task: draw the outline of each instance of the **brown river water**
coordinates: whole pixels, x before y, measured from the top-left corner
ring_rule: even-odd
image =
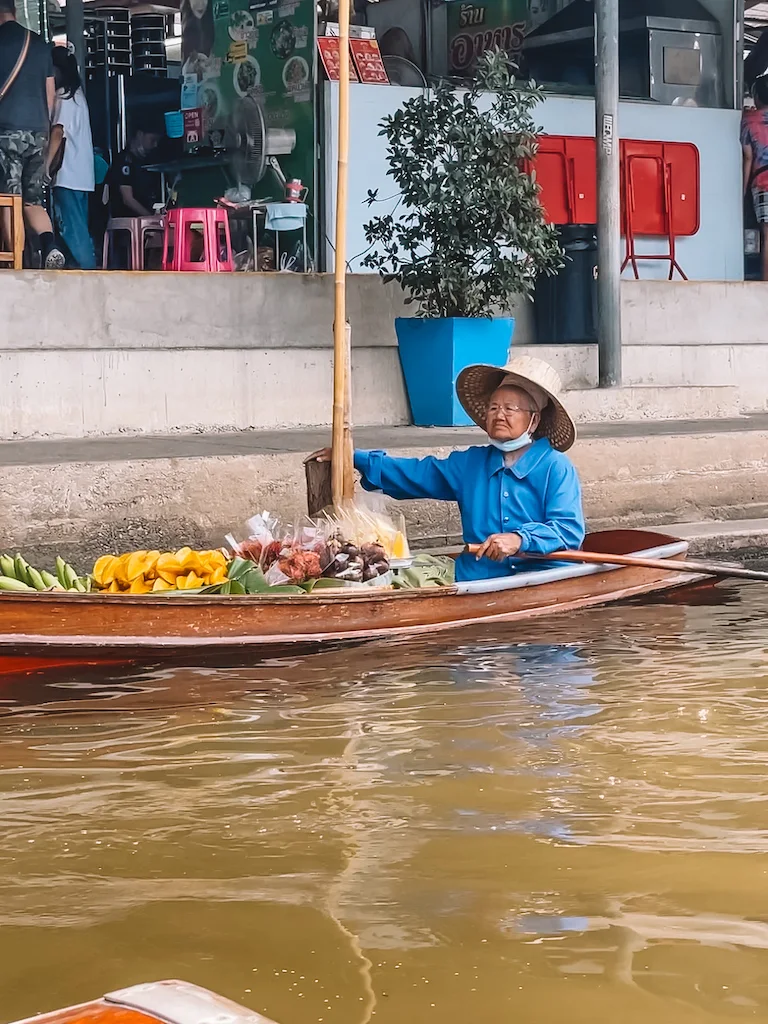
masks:
[[[506,1022],[696,1024],[768,1018],[768,588],[756,584],[720,587],[683,601],[612,606],[539,622],[442,636],[412,645],[390,643],[247,668],[148,671],[117,679],[91,675],[0,687],[0,1022],[67,1005],[142,980],[177,976],[211,988],[284,1024],[500,1024]]]

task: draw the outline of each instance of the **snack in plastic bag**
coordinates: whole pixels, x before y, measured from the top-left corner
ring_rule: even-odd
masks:
[[[284,548],[277,559],[264,574],[268,583],[275,585],[287,583],[301,583],[313,579],[318,579],[322,574],[323,569],[320,556],[317,552],[298,548]]]
[[[249,539],[238,543],[230,534],[226,539],[235,554],[259,565],[269,585],[300,584],[323,576],[353,583],[372,583],[382,576],[382,585],[387,585],[390,558],[407,557],[408,547],[404,529],[385,514],[354,505],[332,510],[319,520],[304,519],[290,527],[282,527],[277,518],[266,511],[248,521]]]
[[[328,549],[327,539],[328,535],[326,526],[307,519],[283,533],[277,557],[266,571],[266,579],[270,584],[293,583],[300,583],[320,578],[332,559]]]
[[[365,545],[377,544],[383,548],[385,558],[407,558],[410,554],[402,515],[397,515],[397,521],[384,512],[365,507],[357,502],[330,510],[325,514],[328,522],[332,524],[336,535],[361,548]],[[370,551],[368,555],[373,556],[376,552]]]
[[[259,565],[264,572],[278,559],[282,546],[282,542],[279,536],[280,528],[278,518],[265,511],[260,514],[251,518],[246,525],[250,532],[247,540],[238,543],[231,534],[225,538],[235,554],[242,558],[248,559]]]
[[[409,558],[411,554],[406,533],[404,515],[400,512],[393,513],[388,510],[386,496],[380,490],[371,492],[362,492],[356,496],[354,507],[358,515],[369,528],[375,532],[378,542],[384,546],[388,559]]]
[[[328,547],[332,562],[324,572],[324,576],[352,582],[369,582],[384,576],[390,569],[389,561],[394,551],[407,549],[404,533],[396,528],[390,517],[350,503],[340,508],[332,509],[325,513],[325,521],[330,532]]]

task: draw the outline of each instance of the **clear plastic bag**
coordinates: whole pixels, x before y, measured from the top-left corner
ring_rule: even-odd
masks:
[[[329,531],[328,549],[332,560],[324,575],[338,580],[376,585],[376,581],[384,577],[390,568],[390,554],[397,531],[390,517],[352,503],[328,510],[323,515]]]
[[[377,544],[381,546],[387,559],[400,559],[409,557],[410,553],[403,516],[399,513],[392,515],[387,511],[383,494],[376,492],[357,497],[354,502],[341,507],[332,509],[325,513],[327,520],[334,525],[336,530],[345,540],[353,542],[359,546]]]
[[[247,539],[239,542],[231,535],[227,535],[226,539],[235,554],[239,557],[248,559],[259,565],[265,573],[279,556],[282,545],[281,530],[278,518],[266,511],[251,518],[246,525],[249,534]]]
[[[386,586],[389,582],[390,559],[405,558],[409,552],[401,515],[397,520],[383,511],[383,499],[378,508],[364,507],[357,503],[329,510],[316,520],[305,518],[289,526],[281,524],[278,518],[266,511],[250,519],[247,524],[248,540],[239,541],[229,534],[226,540],[235,554],[259,565],[270,585],[298,584],[323,577],[346,582]]]
[[[328,530],[326,524],[306,518],[283,531],[278,556],[265,573],[269,584],[300,583],[320,578],[328,567],[332,559],[328,548]]]

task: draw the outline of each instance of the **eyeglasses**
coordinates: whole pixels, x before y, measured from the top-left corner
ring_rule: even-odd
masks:
[[[537,411],[528,408],[524,408],[517,406],[504,406],[492,405],[488,407],[488,413],[502,411],[505,413],[512,413],[521,412],[533,415]]]

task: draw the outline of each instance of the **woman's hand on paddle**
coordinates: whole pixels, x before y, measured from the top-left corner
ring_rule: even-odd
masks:
[[[332,458],[332,450],[329,446],[314,452],[305,458],[304,462],[305,464],[313,461],[324,462],[331,462]]]
[[[478,560],[484,557],[496,561],[501,561],[518,554],[523,539],[516,533],[500,533],[489,536],[483,544],[479,546],[475,556]]]

